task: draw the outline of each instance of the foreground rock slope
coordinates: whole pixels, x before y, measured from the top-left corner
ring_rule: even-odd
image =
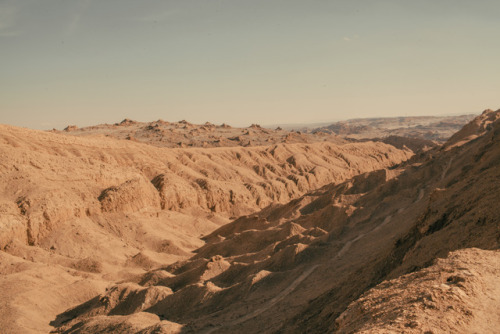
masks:
[[[369,333],[396,332],[423,333],[458,332],[494,332],[500,327],[498,282],[500,234],[500,211],[497,204],[500,190],[500,111],[487,110],[456,134],[443,146],[418,154],[402,164],[363,173],[341,182],[328,184],[283,204],[273,204],[256,213],[238,218],[203,237],[205,243],[190,259],[163,266],[124,281],[85,303],[60,314],[53,323],[61,333],[101,333],[118,330],[116,326],[129,326],[127,330],[143,333],[233,333],[237,332],[282,333],[364,332]],[[400,301],[404,307],[395,307]]]
[[[472,248],[453,251],[444,259],[439,259],[430,267],[382,283],[371,289],[354,302],[336,319],[337,333],[495,333],[498,329],[500,313],[498,309],[500,302],[500,255],[498,250],[492,251]]]

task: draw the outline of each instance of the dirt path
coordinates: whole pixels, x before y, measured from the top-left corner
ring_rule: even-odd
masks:
[[[419,201],[423,198],[425,193],[424,188],[421,188],[419,192],[418,197],[414,203],[415,203]]]
[[[453,157],[451,157],[446,167],[443,171],[441,176],[441,180],[443,180],[446,175],[446,174],[450,168],[453,160]]]

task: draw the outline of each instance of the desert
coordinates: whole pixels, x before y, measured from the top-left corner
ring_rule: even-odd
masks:
[[[140,133],[152,126],[131,121],[71,131],[38,131],[1,125],[2,182],[1,229],[1,327],[5,333],[228,333],[240,332],[282,333],[468,332],[474,330],[493,333],[498,326],[499,217],[497,208],[500,111],[486,110],[443,143],[426,139],[401,137],[415,145],[393,144],[387,139],[358,139],[308,132],[304,142],[286,142],[296,131],[256,128],[265,133],[256,137],[257,145],[206,146],[198,137],[184,147],[165,147],[157,137],[149,143]],[[228,126],[214,126],[212,133],[227,132]],[[121,134],[133,132],[142,140],[131,140]],[[231,132],[246,132],[250,129],[231,128]],[[191,131],[208,126],[191,124]],[[185,127],[185,122],[178,122],[173,128]]]
[[[0,334],[428,334],[500,334],[500,82],[495,74],[500,72],[500,1],[419,1],[185,0],[181,1],[133,0],[0,0]]]

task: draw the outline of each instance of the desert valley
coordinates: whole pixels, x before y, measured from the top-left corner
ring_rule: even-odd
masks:
[[[500,1],[345,1],[191,0],[187,1],[128,0],[0,0],[0,334],[406,334],[499,334],[500,330],[500,86],[495,74],[500,72]]]
[[[83,127],[69,126],[62,130],[42,131],[0,124],[0,333],[454,333],[496,333],[500,327],[500,110],[487,110],[479,114],[461,116],[376,118],[350,120],[314,128],[267,128],[256,124],[243,128],[222,124],[156,121],[144,123],[126,119],[118,123]]]

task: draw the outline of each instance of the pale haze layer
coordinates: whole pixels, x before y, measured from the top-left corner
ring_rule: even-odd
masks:
[[[43,0],[0,0],[0,123],[43,129],[58,128],[71,124],[82,126],[100,123],[114,123],[126,117],[141,121],[157,120],[227,123],[234,125],[317,122],[359,117],[472,113],[500,107],[500,60],[500,1],[400,1],[197,0],[170,1],[148,0],[69,1]]]

